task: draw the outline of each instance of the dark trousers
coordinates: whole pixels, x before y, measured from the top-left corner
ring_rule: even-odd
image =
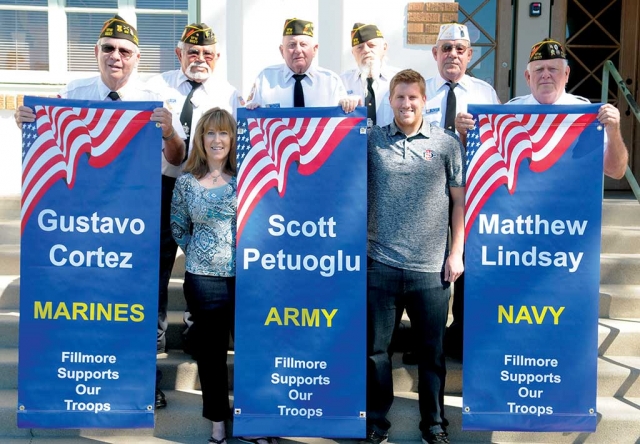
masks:
[[[158,309],[157,342],[157,348],[158,352],[164,352],[166,347],[166,333],[168,326],[167,314],[168,300],[168,287],[178,247],[172,235],[170,225],[171,203],[173,190],[177,179],[163,175],[162,180],[161,209],[160,250]]]
[[[448,313],[449,283],[444,281],[442,273],[427,273],[404,270],[388,266],[369,258],[367,276],[368,349],[367,372],[367,428],[383,434],[392,426],[386,417],[394,399],[390,343],[393,333],[397,327],[400,317],[396,315],[405,309],[411,321],[411,330],[417,355],[419,380],[418,384],[419,406],[421,417],[420,429],[424,432],[440,433],[448,424],[444,416],[444,394],[446,370],[443,343]]]
[[[447,354],[454,358],[462,360],[463,354],[463,338],[464,316],[464,292],[465,272],[453,283],[453,297],[452,310],[453,320],[447,331],[445,341],[447,352]]]
[[[452,313],[453,319],[451,325],[448,327],[445,338],[445,344],[446,354],[451,357],[457,359],[462,360],[463,354],[463,337],[464,315],[464,285],[465,275],[463,272],[452,285],[453,291]],[[450,200],[449,209],[449,220],[452,221],[453,201]]]
[[[193,325],[189,330],[189,340],[193,346],[193,355],[197,362],[203,401],[203,417],[213,421],[223,421],[230,417],[227,357],[229,342],[229,333],[233,334],[235,299],[235,278],[197,275],[185,272],[184,293],[194,321]]]

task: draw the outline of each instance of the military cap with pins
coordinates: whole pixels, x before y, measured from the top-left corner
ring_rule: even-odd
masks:
[[[116,14],[114,17],[105,21],[100,33],[99,38],[107,37],[108,38],[115,38],[128,40],[132,42],[137,46],[139,45],[137,30],[133,26],[126,22],[123,18]]]
[[[295,18],[285,20],[283,32],[283,36],[287,36],[304,35],[308,36],[313,37],[313,22]]]
[[[375,24],[354,23],[351,33],[352,47],[354,47],[360,44],[376,38],[383,38],[383,34]]]
[[[193,23],[186,26],[185,27],[180,40],[185,43],[204,46],[216,44],[217,43],[217,39],[211,28],[206,23]]]
[[[561,59],[566,59],[565,51],[560,43],[554,40],[547,38],[540,42],[539,42],[532,46],[530,55],[529,62],[541,60],[547,60],[560,58]]]

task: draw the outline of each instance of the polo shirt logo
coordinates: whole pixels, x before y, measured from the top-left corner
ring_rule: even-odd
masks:
[[[433,152],[433,151],[428,149],[424,152],[423,156],[426,161],[430,161],[434,159],[436,156]]]

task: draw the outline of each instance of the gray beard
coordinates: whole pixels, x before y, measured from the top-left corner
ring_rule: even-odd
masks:
[[[364,83],[366,78],[371,77],[375,79],[379,77],[381,72],[382,64],[382,59],[374,59],[360,66],[361,77]]]

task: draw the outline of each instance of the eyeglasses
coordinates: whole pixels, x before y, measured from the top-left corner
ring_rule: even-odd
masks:
[[[205,60],[210,61],[216,58],[216,53],[210,50],[206,50],[200,51],[194,48],[191,48],[186,51],[188,57],[191,58],[198,58],[203,57]]]
[[[467,46],[461,44],[457,44],[453,45],[449,43],[445,43],[440,46],[440,50],[444,53],[448,53],[455,49],[456,53],[460,55],[464,54],[468,48]]]
[[[110,54],[117,50],[122,58],[125,60],[129,60],[133,55],[134,51],[124,48],[117,48],[112,45],[108,44],[104,44],[102,45],[101,46],[101,51],[106,54]]]

